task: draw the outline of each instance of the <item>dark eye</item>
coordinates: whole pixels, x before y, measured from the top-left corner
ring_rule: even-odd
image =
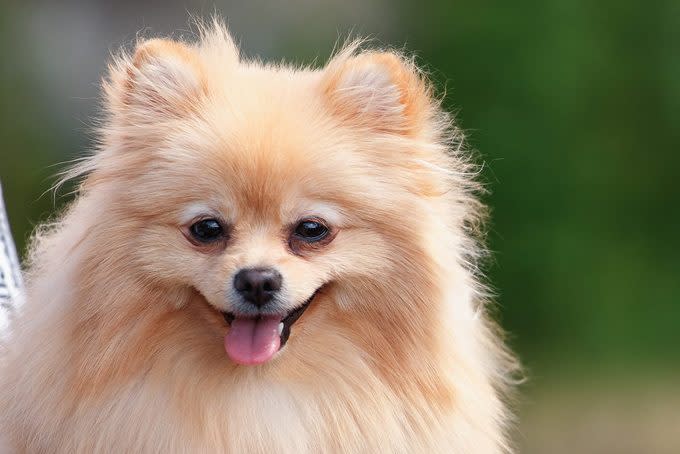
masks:
[[[295,236],[302,240],[310,243],[317,242],[325,238],[329,234],[329,229],[319,221],[315,220],[302,220],[296,227],[294,231]]]
[[[224,231],[222,226],[218,220],[214,219],[206,219],[194,223],[189,229],[192,236],[196,241],[203,243],[210,243],[224,237]]]

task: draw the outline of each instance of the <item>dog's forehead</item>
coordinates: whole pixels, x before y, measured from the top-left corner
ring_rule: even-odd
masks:
[[[199,144],[201,150],[197,166],[206,168],[206,174],[214,179],[213,183],[225,185],[233,196],[254,207],[262,205],[280,205],[288,198],[297,198],[311,196],[318,192],[339,191],[342,187],[343,160],[338,154],[344,154],[319,131],[324,127],[316,124],[313,118],[302,116],[293,119],[267,110],[260,115],[251,115],[240,120],[227,123],[220,131],[220,140]]]
[[[218,215],[234,220],[250,218],[289,222],[305,216],[318,216],[334,224],[340,223],[342,217],[337,198],[343,190],[343,172],[339,164],[328,166],[328,162],[320,162],[321,157],[313,150],[304,147],[309,145],[288,139],[288,140],[263,140],[259,142],[252,140],[247,143],[237,140],[201,153],[198,160],[195,155],[185,165],[185,179],[182,185],[182,192],[186,192],[188,202],[182,206],[182,222],[187,222],[199,216]]]
[[[307,192],[309,185],[308,176],[309,172],[313,173],[313,163],[306,159],[298,153],[290,153],[285,150],[281,149],[282,145],[276,146],[271,144],[258,147],[249,146],[244,149],[223,151],[223,159],[218,161],[219,169],[219,175],[222,181],[234,202],[244,208],[252,211],[267,212],[287,203],[288,199],[294,199]]]
[[[216,194],[242,216],[246,213],[283,218],[289,221],[291,217],[314,212],[332,222],[340,217],[332,207],[348,205],[339,201],[357,185],[349,183],[356,178],[356,171],[351,171],[351,167],[363,167],[357,164],[360,154],[354,148],[351,141],[328,113],[313,84],[278,82],[281,93],[270,87],[260,90],[261,86],[253,86],[248,96],[231,91],[222,98],[215,98],[197,117],[189,135],[181,135],[181,148],[188,153],[182,157],[193,199],[201,199],[201,193]]]

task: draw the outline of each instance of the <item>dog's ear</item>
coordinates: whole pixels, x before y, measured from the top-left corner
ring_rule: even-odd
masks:
[[[382,132],[411,136],[417,136],[429,129],[429,121],[433,114],[433,103],[430,87],[422,77],[413,62],[395,53],[389,52],[367,52],[355,55],[351,49],[342,52],[330,61],[323,77],[322,89],[333,113],[343,120],[356,126]]]
[[[206,91],[200,59],[195,50],[182,43],[168,40],[152,39],[138,44],[133,56],[117,59],[110,67],[108,79],[104,85],[108,108],[116,120],[122,120],[123,124],[137,125],[160,122],[181,116],[191,111]]]

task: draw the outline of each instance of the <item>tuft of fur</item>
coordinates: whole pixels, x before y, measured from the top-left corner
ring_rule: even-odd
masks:
[[[511,419],[505,400],[518,366],[486,312],[487,295],[477,265],[482,250],[478,239],[485,211],[477,196],[480,188],[462,138],[412,59],[392,51],[364,50],[359,42],[348,44],[319,69],[260,63],[242,57],[222,22],[203,25],[196,43],[155,39],[138,42],[134,53],[115,57],[103,86],[105,115],[100,128],[98,150],[66,174],[64,178],[84,177],[74,202],[58,221],[36,231],[28,262],[27,299],[13,327],[7,351],[0,360],[0,424],[17,452],[262,452],[303,453],[326,452],[510,453],[507,431]],[[231,308],[226,287],[237,269],[252,266],[276,266],[283,274],[291,304],[304,300],[320,285],[324,289],[293,328],[288,344],[272,361],[258,366],[236,366],[224,353],[222,338],[228,329],[219,312]],[[326,247],[293,254],[283,232],[300,217],[321,214],[334,224],[338,235]],[[230,225],[231,235],[227,245],[201,251],[181,234],[196,212],[218,216]]]

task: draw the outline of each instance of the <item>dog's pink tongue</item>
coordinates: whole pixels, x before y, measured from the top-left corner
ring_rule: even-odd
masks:
[[[225,337],[225,349],[230,358],[236,363],[250,365],[263,363],[271,359],[279,349],[280,345],[280,336],[278,332],[278,326],[281,321],[281,317],[275,316],[263,316],[257,319],[253,318],[235,318],[232,322],[229,331]]]

